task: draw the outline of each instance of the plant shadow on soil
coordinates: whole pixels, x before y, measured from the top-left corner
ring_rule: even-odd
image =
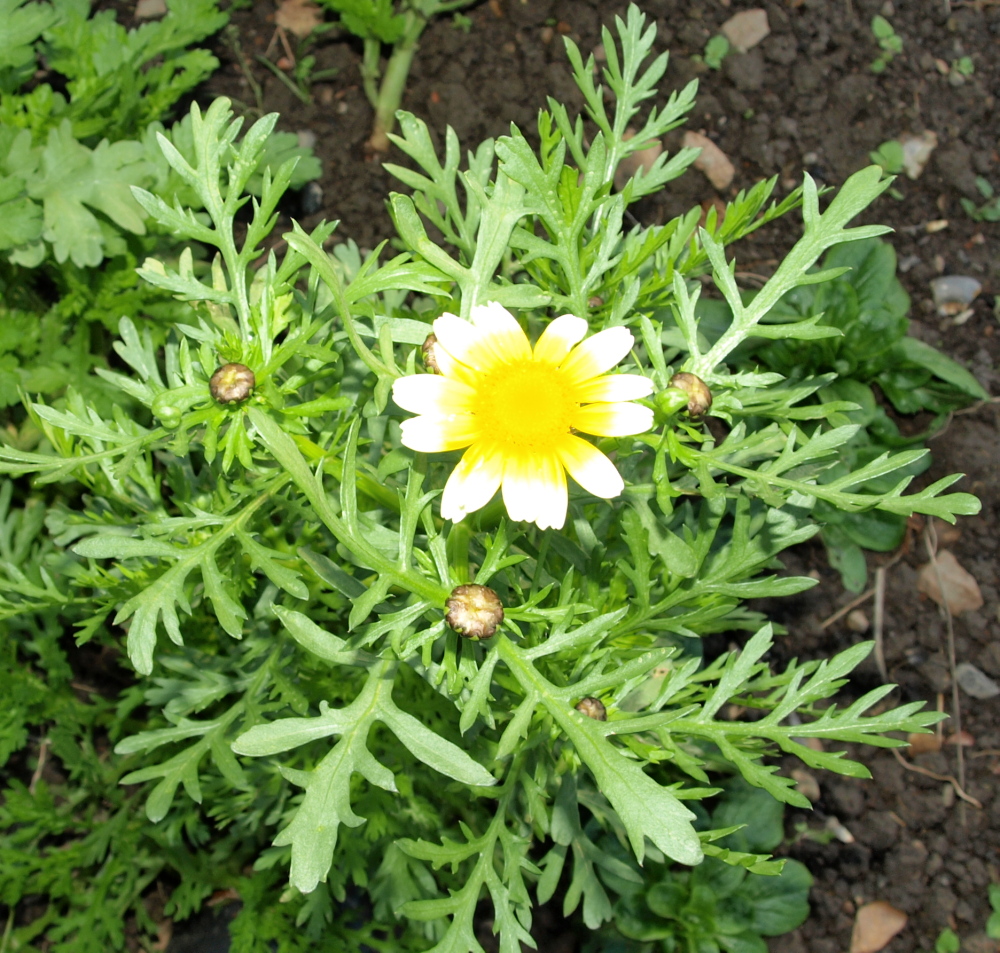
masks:
[[[793,0],[764,4],[772,33],[749,53],[729,55],[716,72],[693,59],[726,18],[752,4],[643,0],[639,7],[658,24],[658,50],[669,49],[672,59],[657,102],[696,76],[701,81],[697,104],[684,128],[706,132],[733,160],[738,171],[731,192],[776,174],[779,198],[800,183],[803,168],[822,184],[837,186],[884,141],[930,129],[940,142],[921,178],[896,182],[902,199],[883,197],[863,220],[888,224],[912,305],[912,332],[967,366],[992,394],[1000,382],[1000,330],[994,310],[1000,278],[999,225],[973,222],[961,209],[960,198],[979,199],[974,178],[980,174],[1000,186],[998,109],[992,90],[1000,89],[1000,8],[989,1],[925,0],[891,10],[880,0]],[[771,941],[772,953],[840,953],[849,947],[855,908],[882,899],[908,914],[910,923],[885,949],[897,953],[931,949],[940,930],[950,925],[978,953],[997,948],[985,935],[988,882],[1000,876],[1000,699],[977,701],[962,694],[962,725],[975,741],[966,751],[966,789],[983,807],[963,806],[949,783],[907,769],[885,749],[855,748],[848,755],[868,765],[874,779],[862,781],[821,774],[815,812],[789,811],[789,855],[804,861],[815,875],[811,919],[791,935]],[[402,106],[425,120],[439,142],[450,123],[465,149],[507,132],[512,121],[529,135],[548,94],[578,111],[582,104],[566,63],[560,34],[568,34],[586,55],[600,43],[600,27],[627,5],[605,0],[490,0],[467,11],[472,24],[467,34],[446,18],[429,27],[422,41]],[[198,95],[202,102],[226,94],[250,113],[279,111],[283,130],[312,133],[323,167],[321,208],[288,208],[308,228],[325,218],[341,220],[334,237],[370,248],[393,233],[384,198],[400,185],[364,149],[372,114],[360,85],[358,46],[332,31],[311,48],[318,70],[338,70],[335,79],[315,85],[306,105],[253,58],[274,39],[274,6],[269,0],[232,14],[244,66],[231,39],[215,48],[224,66]],[[1000,677],[1000,569],[997,558],[1000,523],[1000,421],[996,403],[959,415],[930,443],[935,463],[919,485],[956,471],[968,474],[956,488],[978,494],[983,513],[963,520],[944,543],[979,582],[985,606],[955,619],[956,656]],[[944,622],[933,603],[917,597],[916,570],[927,558],[918,526],[901,558],[886,572],[885,653],[895,704],[919,699],[951,709]],[[820,623],[850,600],[817,543],[787,554],[787,570],[818,576],[820,585],[801,596],[761,606],[789,630],[772,654],[774,663],[830,655],[863,638],[841,620],[823,629]],[[717,197],[701,174],[693,171],[632,210],[644,224],[659,223]],[[961,326],[935,312],[928,282],[939,274],[969,274],[984,284],[971,317]],[[743,271],[767,276],[796,238],[785,224],[763,229],[734,249]],[[869,24],[876,13],[888,15],[905,48],[880,75],[868,69],[878,50]],[[543,946],[569,953],[577,947],[561,918],[541,912],[536,933]],[[956,773],[954,746],[918,756],[910,763],[941,777]],[[854,836],[852,843],[793,835],[797,824],[819,830],[832,816]],[[845,703],[881,681],[871,658],[844,690]],[[940,69],[962,56],[971,56],[976,72],[959,86]],[[246,77],[247,62],[263,95],[257,104]],[[870,571],[888,558],[869,555]],[[948,226],[929,231],[926,223],[943,221]]]

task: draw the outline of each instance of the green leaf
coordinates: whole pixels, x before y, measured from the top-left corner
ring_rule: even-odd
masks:
[[[646,775],[638,763],[626,757],[609,742],[601,725],[576,711],[569,703],[572,691],[579,697],[588,693],[578,686],[568,689],[557,689],[538,674],[530,662],[502,634],[498,638],[497,649],[514,674],[531,686],[531,692],[522,704],[522,709],[540,701],[572,743],[624,824],[632,847],[640,864],[645,854],[644,838],[648,836],[655,846],[677,861],[693,865],[701,861],[703,854],[700,841],[691,823],[695,816],[671,792]],[[640,661],[647,670],[655,665],[658,657],[650,652],[650,657]]]
[[[322,2],[340,14],[343,25],[361,39],[376,39],[385,44],[394,44],[401,39],[406,23],[404,17],[394,13],[392,0],[322,0]]]
[[[807,868],[797,860],[787,860],[781,873],[775,877],[766,877],[750,874],[744,882],[741,893],[750,901],[752,912],[752,929],[763,936],[778,936],[793,930],[804,922],[809,914],[808,894],[814,880]]]
[[[478,786],[491,786],[497,783],[495,778],[465,752],[430,729],[417,719],[393,706],[386,705],[381,714],[382,720],[414,757],[440,773],[466,784]]]
[[[28,195],[43,205],[42,237],[51,244],[56,262],[69,260],[81,267],[99,265],[105,253],[105,237],[94,211],[103,213],[124,231],[142,235],[145,231],[142,213],[131,193],[132,185],[145,185],[150,171],[144,146],[137,142],[101,143],[92,151],[74,137],[69,119],[50,130],[45,147],[38,147],[39,162],[36,173],[27,182]]]
[[[943,380],[953,385],[965,393],[978,400],[989,400],[989,395],[978,381],[963,367],[955,361],[924,342],[912,337],[904,337],[895,346],[895,351],[901,359],[925,368]]]
[[[397,791],[392,772],[374,758],[367,746],[371,728],[377,721],[385,724],[414,756],[436,770],[456,780],[480,786],[496,784],[495,779],[469,755],[397,707],[391,697],[395,664],[373,659],[366,684],[353,703],[342,709],[333,709],[322,703],[319,716],[307,718],[286,718],[253,727],[238,737],[231,747],[238,754],[259,757],[282,752],[334,734],[341,738],[310,772],[283,770],[286,778],[305,788],[305,795],[290,824],[275,837],[274,846],[292,845],[291,883],[304,893],[310,893],[326,877],[332,863],[340,824],[356,827],[365,821],[353,811],[351,776],[356,773],[389,792]],[[301,621],[293,622],[302,631]]]

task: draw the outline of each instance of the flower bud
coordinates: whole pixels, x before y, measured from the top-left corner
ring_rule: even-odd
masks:
[[[669,383],[670,388],[676,388],[686,393],[688,397],[687,407],[688,413],[692,416],[699,416],[705,413],[711,407],[713,399],[711,392],[703,380],[695,375],[687,372],[674,374]]]
[[[682,411],[687,409],[688,399],[687,393],[675,387],[669,387],[658,392],[653,399],[656,409],[666,418],[672,417]]]
[[[432,373],[439,374],[440,370],[437,360],[435,346],[437,342],[437,338],[435,334],[431,333],[427,337],[421,347],[423,362],[426,369]]]
[[[209,385],[211,396],[220,403],[234,403],[242,401],[249,397],[255,386],[255,375],[248,367],[239,363],[227,363],[216,370],[210,380]]]
[[[156,415],[162,427],[166,430],[176,430],[180,425],[183,415],[180,409],[171,405],[165,405],[161,407]]]
[[[503,607],[496,592],[489,588],[478,584],[468,584],[455,587],[446,603],[447,611],[445,619],[448,625],[465,638],[476,640],[484,640],[492,637],[504,618]]]
[[[163,428],[169,430],[174,430],[179,427],[183,414],[182,409],[172,402],[173,394],[169,391],[164,391],[156,396],[152,402],[151,409]]]
[[[603,721],[607,721],[607,713],[605,705],[598,699],[591,696],[583,698],[575,707],[575,709],[593,720]]]

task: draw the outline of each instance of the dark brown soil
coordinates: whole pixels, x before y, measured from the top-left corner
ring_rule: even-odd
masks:
[[[1000,6],[993,0],[902,0],[897,6],[878,0],[789,0],[765,3],[772,34],[748,54],[729,56],[717,72],[692,59],[731,14],[752,4],[737,0],[641,0],[640,7],[658,22],[659,47],[672,53],[662,97],[697,75],[701,93],[686,128],[706,132],[738,167],[732,192],[777,174],[779,196],[797,185],[805,168],[821,183],[838,186],[882,141],[931,129],[940,142],[921,178],[897,181],[901,200],[884,197],[865,219],[890,224],[912,305],[913,332],[965,364],[993,394],[1000,383],[1000,347],[995,298],[1000,287],[999,225],[975,223],[960,209],[960,197],[979,200],[974,178],[982,174],[999,187]],[[783,953],[841,953],[849,948],[855,909],[881,899],[909,914],[909,925],[885,948],[893,953],[932,949],[939,931],[950,925],[976,953],[998,948],[984,936],[988,882],[1000,878],[1000,697],[981,702],[961,694],[963,726],[975,743],[965,749],[965,791],[983,806],[966,805],[939,776],[957,775],[955,745],[910,759],[911,771],[883,749],[852,751],[874,774],[870,782],[817,776],[821,795],[814,814],[790,813],[790,836],[799,823],[818,833],[832,816],[846,828],[854,842],[798,836],[788,849],[814,871],[813,916],[802,928],[771,944]],[[600,42],[599,27],[627,5],[614,0],[493,0],[467,11],[473,23],[468,35],[446,18],[426,32],[403,103],[440,135],[450,123],[466,148],[507,132],[512,121],[528,133],[548,94],[579,108],[559,36],[567,32],[587,54]],[[364,150],[372,114],[359,83],[359,47],[330,32],[313,48],[319,69],[339,68],[336,79],[312,87],[312,104],[304,105],[258,63],[251,66],[266,111],[280,111],[283,129],[313,132],[324,169],[322,207],[300,220],[340,219],[339,237],[368,248],[394,233],[384,205],[387,192],[400,186]],[[1000,576],[998,548],[1000,452],[998,406],[993,403],[957,416],[932,443],[934,467],[924,480],[961,470],[969,475],[960,488],[977,493],[983,501],[982,515],[961,521],[958,533],[941,541],[978,580],[986,605],[955,620],[956,656],[1000,677]],[[933,604],[917,596],[916,568],[927,559],[920,527],[915,526],[903,557],[888,570],[885,609],[885,657],[897,702],[920,699],[952,711],[944,622]],[[821,629],[820,622],[850,600],[817,546],[790,554],[790,567],[819,575],[821,585],[806,595],[768,607],[790,630],[779,657],[827,655],[863,638],[841,621]],[[928,281],[941,273],[970,274],[984,284],[970,320],[961,325],[936,315]],[[634,211],[646,223],[661,222],[715,196],[700,174],[692,172]],[[794,229],[780,223],[735,250],[742,269],[766,274],[791,246]],[[274,34],[273,0],[260,0],[233,18],[246,62],[267,48]],[[249,85],[231,44],[218,49],[225,64],[204,97],[223,94],[254,107]],[[880,76],[868,69],[878,50],[869,23],[877,12],[889,17],[905,48]],[[976,72],[957,86],[938,67],[970,55]],[[880,681],[873,662],[847,688],[858,695]],[[926,224],[946,220],[940,231]]]

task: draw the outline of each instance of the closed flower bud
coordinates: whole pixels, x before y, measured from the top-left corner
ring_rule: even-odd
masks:
[[[672,417],[683,410],[687,410],[688,398],[687,393],[675,387],[669,387],[658,392],[653,399],[657,410],[666,418]]]
[[[703,380],[694,374],[683,372],[676,374],[670,379],[669,386],[684,391],[688,397],[687,409],[690,416],[699,416],[705,413],[711,407],[713,399],[711,392]]]
[[[220,403],[234,403],[242,401],[249,397],[255,386],[255,375],[249,368],[242,364],[236,363],[227,363],[216,370],[209,382],[210,392],[213,398]]]
[[[182,419],[182,411],[177,407],[170,405],[163,405],[159,409],[156,415],[162,427],[167,430],[174,430],[179,427]]]
[[[164,429],[174,430],[180,425],[183,414],[182,410],[172,403],[173,394],[169,391],[164,391],[155,397],[151,406],[152,411]]]
[[[440,370],[438,364],[435,351],[435,346],[437,342],[437,338],[435,334],[431,333],[427,337],[421,347],[423,362],[426,369],[432,373],[439,374]]]
[[[589,696],[583,698],[575,707],[575,709],[593,720],[603,721],[607,721],[607,713],[605,705],[598,699],[594,697]]]
[[[465,638],[476,640],[484,640],[492,637],[504,618],[503,607],[496,592],[489,588],[478,584],[468,584],[455,587],[446,603],[447,608],[446,621],[449,626]]]

